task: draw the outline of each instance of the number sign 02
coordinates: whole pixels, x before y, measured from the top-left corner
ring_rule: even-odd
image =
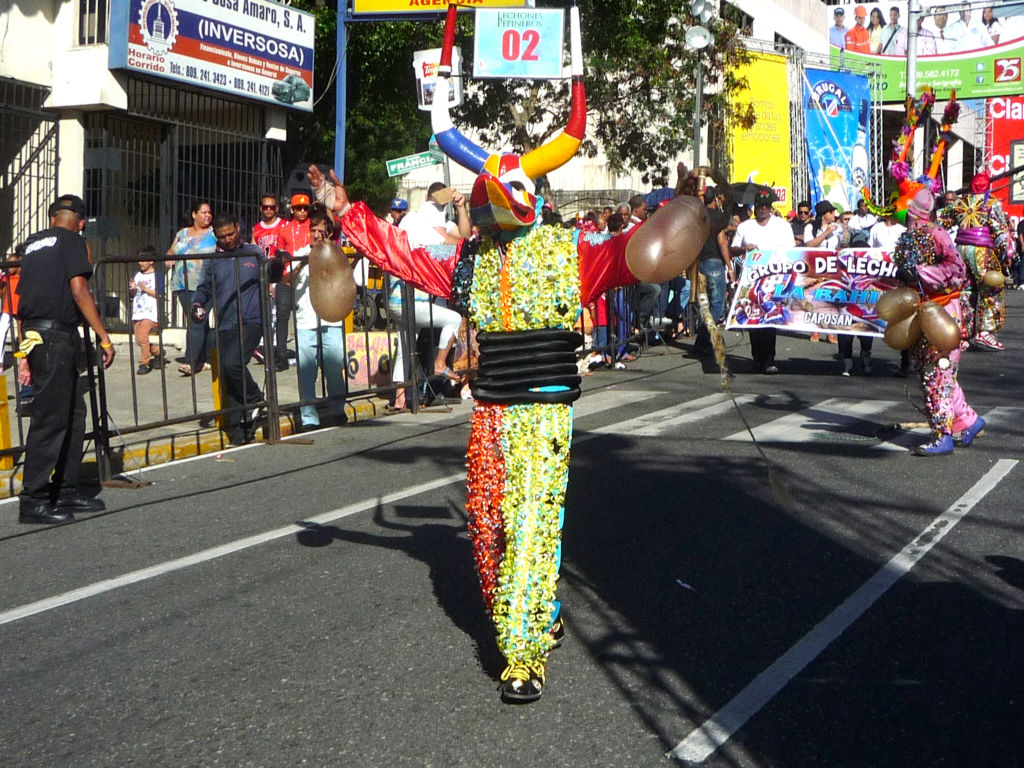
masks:
[[[564,10],[558,9],[478,9],[475,14],[474,77],[483,78],[558,79],[563,77]]]

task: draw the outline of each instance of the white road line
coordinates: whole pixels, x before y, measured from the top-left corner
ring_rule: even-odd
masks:
[[[168,573],[179,570],[308,530],[304,525],[290,525],[234,541],[184,557],[135,571],[0,613],[0,625],[10,623],[30,616]],[[390,504],[464,480],[465,471],[399,490],[376,499],[367,499],[305,520],[317,524],[330,523],[361,512],[374,509],[379,505]]]
[[[614,408],[620,407],[624,402],[635,403],[641,402],[668,393],[659,391],[642,391],[619,388],[612,389],[608,388],[586,394],[573,405],[574,418],[590,416]]]
[[[896,401],[882,400],[849,400],[833,398],[821,402],[813,406],[777,419],[754,428],[753,432],[758,441],[769,442],[803,443],[818,439],[818,433],[825,431],[831,432],[842,431],[835,428],[843,428],[885,411],[898,404]],[[744,430],[725,437],[724,440],[750,442],[750,435]]]
[[[307,529],[301,525],[289,525],[280,528],[234,541],[174,560],[165,562],[8,610],[0,613],[0,626],[40,613],[171,572],[179,570],[295,534]],[[361,512],[374,509],[379,505],[390,504],[465,480],[466,472],[459,472],[445,477],[408,487],[380,497],[368,499],[319,515],[306,518],[307,522],[322,524],[333,522]],[[601,393],[583,400],[594,400],[587,412],[595,413],[615,407],[625,399],[634,401],[658,394],[654,392],[643,393],[619,390]],[[250,449],[261,444],[254,444],[234,450]],[[201,457],[192,457],[188,460],[213,457],[212,453]]]
[[[698,399],[689,401],[661,410],[639,416],[635,418],[593,430],[592,434],[627,434],[638,437],[656,437],[678,426],[694,423],[731,411],[734,407],[726,393],[716,393]],[[769,405],[781,405],[791,402],[791,398],[784,396],[772,396],[745,394],[735,396],[736,401],[741,405],[757,402]]]
[[[983,477],[954,504],[936,519],[828,616],[773,663],[727,704],[675,746],[668,754],[685,762],[702,764],[711,755],[863,614],[890,588],[932,549],[947,534],[1018,464],[1017,460],[1004,459],[998,461]]]

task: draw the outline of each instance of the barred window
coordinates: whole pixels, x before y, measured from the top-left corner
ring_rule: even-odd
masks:
[[[79,0],[79,16],[78,45],[82,46],[108,43],[109,13],[108,0]]]

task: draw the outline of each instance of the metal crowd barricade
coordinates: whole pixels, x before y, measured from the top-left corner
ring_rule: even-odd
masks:
[[[172,455],[178,446],[198,454],[201,440],[200,429],[225,420],[245,406],[228,407],[221,394],[220,338],[214,317],[210,378],[199,369],[190,376],[179,376],[171,349],[176,346],[187,356],[191,297],[196,288],[185,269],[185,308],[179,323],[167,323],[179,309],[170,276],[164,281],[165,289],[159,300],[159,320],[155,338],[166,365],[152,368],[147,375],[138,375],[139,352],[134,339],[128,282],[137,269],[135,257],[108,255],[96,261],[90,286],[103,322],[116,341],[124,331],[128,344],[118,344],[118,354],[111,369],[102,368],[94,334],[86,328],[89,423],[86,440],[91,440],[102,481],[131,466],[124,456],[128,444],[159,437],[170,440]],[[359,322],[351,315],[345,326],[347,398],[386,397],[405,388],[409,409],[416,413],[422,406],[421,391],[433,372],[431,357],[422,368],[416,361],[416,328],[411,287],[406,286],[400,324],[387,306],[392,280],[385,274],[377,274],[372,285],[360,290],[361,299],[373,301],[374,310],[371,322]],[[296,412],[303,405],[328,405],[332,400],[322,376],[314,400],[303,400],[299,394],[298,379],[282,378],[273,365],[272,305],[267,258],[261,258],[259,290],[266,364],[263,371],[263,397],[257,406],[266,413],[262,438],[269,443],[280,440],[282,415]],[[20,342],[17,322],[11,323],[5,348],[7,397],[0,401],[0,470],[14,471],[21,458],[30,415],[11,357]],[[200,259],[205,268],[215,260],[236,258],[230,252],[164,256],[165,269],[187,259]],[[405,350],[406,370],[395,378],[391,370],[400,337]],[[19,265],[14,260],[0,262],[4,276]],[[260,384],[259,365],[249,362],[254,379]],[[235,305],[240,312],[241,297],[236,284]],[[288,319],[296,339],[294,316]],[[433,326],[422,330],[433,334]]]

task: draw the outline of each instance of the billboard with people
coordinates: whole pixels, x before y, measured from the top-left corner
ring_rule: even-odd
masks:
[[[993,4],[989,6],[926,2],[917,24],[917,81],[919,86],[931,85],[939,99],[945,99],[953,89],[960,99],[1023,94],[1022,63],[1024,56],[1024,3]],[[882,78],[882,100],[900,102],[906,97],[906,64],[908,40],[908,4],[902,0],[876,4],[852,3],[823,7],[822,12],[828,15],[831,68],[858,68],[867,63],[878,65]]]

